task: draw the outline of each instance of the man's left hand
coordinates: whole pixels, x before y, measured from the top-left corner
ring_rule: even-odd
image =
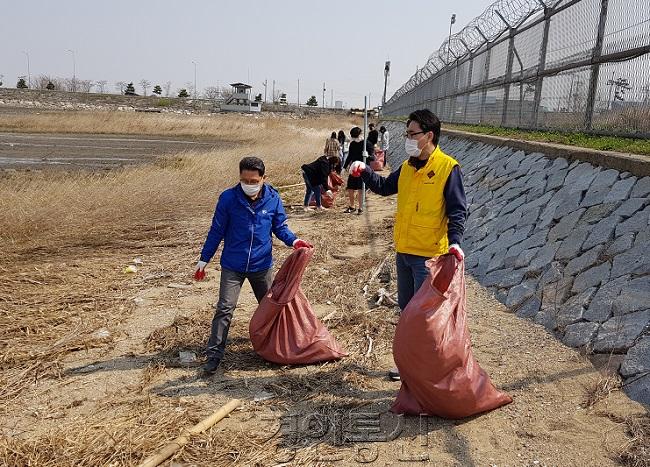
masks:
[[[457,244],[453,244],[449,246],[449,253],[454,255],[459,262],[463,261],[465,255],[463,251],[459,245]]]
[[[313,245],[301,239],[296,239],[293,244],[293,248],[295,249],[304,248],[302,247],[309,248],[313,248]]]

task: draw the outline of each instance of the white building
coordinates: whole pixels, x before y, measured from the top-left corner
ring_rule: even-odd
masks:
[[[233,94],[219,107],[223,111],[256,112],[261,112],[261,103],[252,101],[250,93],[252,86],[242,83],[234,83],[230,85],[233,89]]]

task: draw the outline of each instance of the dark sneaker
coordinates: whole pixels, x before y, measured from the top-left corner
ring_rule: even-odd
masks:
[[[202,368],[202,372],[204,376],[212,376],[217,370],[220,364],[220,360],[216,359],[208,359],[208,361],[206,362]]]
[[[347,207],[344,211],[344,213],[351,213],[355,211],[355,209],[351,207]]]
[[[394,369],[389,370],[388,375],[390,380],[395,381],[399,381],[401,380],[399,370],[396,368],[392,368]]]
[[[362,209],[358,209],[357,211],[357,215],[361,215],[363,212],[363,210]]]

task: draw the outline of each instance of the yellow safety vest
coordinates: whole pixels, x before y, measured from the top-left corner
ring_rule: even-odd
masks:
[[[444,195],[444,188],[451,171],[459,163],[437,147],[434,151],[423,168],[417,170],[406,161],[402,164],[398,184],[397,209],[394,230],[394,241],[397,252],[427,257],[439,256],[448,253],[447,220]]]

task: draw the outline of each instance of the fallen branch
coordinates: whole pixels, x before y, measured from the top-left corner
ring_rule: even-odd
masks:
[[[219,422],[235,409],[241,405],[241,400],[237,399],[233,399],[216,411],[211,415],[192,427],[186,430],[172,442],[166,446],[159,452],[149,457],[142,462],[138,467],[155,467],[159,465],[187,444],[188,444],[192,436],[203,432]]]
[[[368,357],[369,357],[372,351],[373,347],[373,341],[372,337],[367,334],[366,333],[366,338],[369,340],[368,349],[365,356]]]
[[[368,284],[372,283],[377,277],[381,272],[386,262],[390,256],[391,255],[387,255],[383,260],[376,269],[370,278],[368,282]]]

